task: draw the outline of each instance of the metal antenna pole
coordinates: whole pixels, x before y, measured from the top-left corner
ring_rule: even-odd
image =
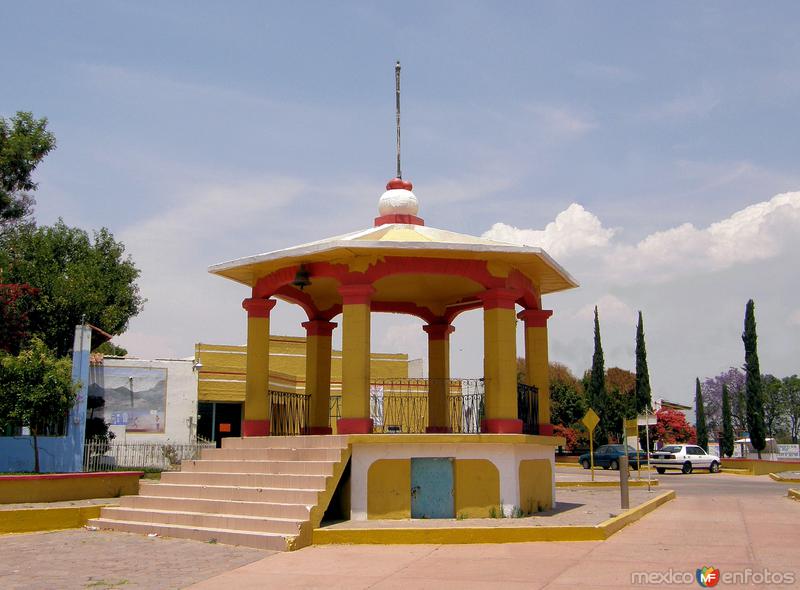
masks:
[[[401,66],[398,60],[395,67],[396,93],[396,140],[397,162],[397,167],[396,174],[397,178],[402,178],[401,165],[401,145],[400,122],[400,78]]]

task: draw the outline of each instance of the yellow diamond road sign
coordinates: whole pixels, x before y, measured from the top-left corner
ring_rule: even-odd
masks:
[[[595,411],[590,408],[582,419],[582,422],[587,428],[591,433],[599,423],[599,417]]]

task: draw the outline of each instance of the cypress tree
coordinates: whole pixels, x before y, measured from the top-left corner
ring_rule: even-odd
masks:
[[[734,436],[732,422],[730,403],[730,396],[727,384],[723,384],[722,393],[722,425],[723,429],[722,438],[720,446],[720,454],[729,457],[733,456],[734,448]]]
[[[651,391],[649,379],[649,375],[643,325],[642,313],[639,310],[636,337],[636,347],[635,351],[636,363],[635,400],[636,414],[638,415],[651,408]]]
[[[708,450],[708,436],[704,404],[702,395],[702,391],[699,379],[697,377],[696,382],[695,409],[696,415],[696,429],[697,445],[701,447],[707,452]]]
[[[742,337],[745,350],[746,396],[746,414],[750,440],[758,455],[761,460],[761,452],[766,446],[763,394],[761,384],[761,376],[757,351],[757,342],[756,323],[754,313],[754,303],[751,298],[747,303],[744,325],[744,331]]]
[[[590,407],[596,411],[601,418],[601,422],[599,426],[600,431],[599,442],[606,440],[606,429],[612,425],[604,424],[603,419],[607,404],[606,403],[605,377],[604,360],[600,334],[599,319],[597,306],[595,306],[594,313],[594,350],[589,382],[587,392],[587,396]]]

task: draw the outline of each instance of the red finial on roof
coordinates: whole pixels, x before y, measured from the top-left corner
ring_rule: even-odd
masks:
[[[386,190],[399,189],[403,189],[411,191],[413,189],[413,185],[410,181],[404,180],[398,177],[395,177],[386,184]]]

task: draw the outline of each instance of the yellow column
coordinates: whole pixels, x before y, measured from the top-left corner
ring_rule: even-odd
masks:
[[[538,412],[539,434],[552,436],[553,428],[551,423],[550,406],[549,366],[547,320],[554,313],[550,310],[524,310],[517,316],[525,322],[525,344],[526,378],[527,384],[535,386],[538,390]]]
[[[267,299],[249,298],[242,301],[242,306],[247,312],[247,348],[246,371],[246,390],[242,428],[242,436],[268,436],[270,425],[268,419],[267,394],[269,385],[269,333],[270,312],[276,304],[275,300]]]
[[[309,434],[331,434],[332,430],[329,423],[330,411],[330,385],[332,341],[332,331],[338,324],[324,320],[311,320],[302,324],[306,331],[306,391],[309,395]]]
[[[519,295],[515,291],[499,288],[486,291],[478,296],[483,300],[484,316],[484,366],[485,388],[485,420],[481,430],[491,433],[522,433],[522,422],[518,416],[516,369],[516,329],[515,302]]]
[[[423,326],[423,330],[428,334],[428,369],[429,379],[428,402],[428,425],[425,431],[435,433],[444,433],[451,432],[451,427],[449,423],[448,400],[450,373],[450,364],[449,335],[454,331],[454,327],[448,324],[432,324]]]
[[[370,303],[374,288],[370,285],[343,285],[338,289],[343,301],[342,320],[343,325],[342,344],[342,415],[337,424],[337,433],[342,434],[355,434],[370,433],[372,429],[372,421],[370,417]]]

